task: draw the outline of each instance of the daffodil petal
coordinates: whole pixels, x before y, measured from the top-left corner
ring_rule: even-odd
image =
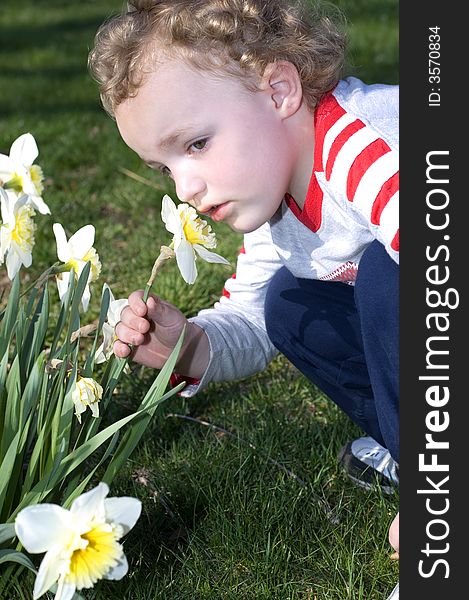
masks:
[[[31,195],[30,198],[31,203],[40,213],[44,215],[47,214],[51,214],[49,208],[45,202],[43,201],[42,197],[34,195]]]
[[[31,178],[23,176],[23,180],[22,191],[30,197],[32,197],[35,193],[36,195],[36,189],[34,183],[29,179]]]
[[[215,253],[208,250],[203,246],[198,244],[194,244],[193,247],[199,256],[205,261],[211,263],[220,263],[230,265],[230,262],[223,257]]]
[[[96,350],[94,359],[96,364],[100,364],[105,363],[107,359],[105,354],[104,351],[105,344],[103,342]]]
[[[103,342],[105,347],[107,347],[110,343],[114,336],[115,328],[115,327],[110,325],[109,323],[105,322],[103,325],[102,333],[103,335]]]
[[[64,555],[62,546],[56,546],[48,552],[46,554],[41,562],[35,582],[33,592],[33,598],[35,600],[41,596],[50,589],[53,584],[58,580],[67,567],[68,560],[68,556]]]
[[[53,231],[56,239],[57,251],[57,255],[60,261],[67,263],[71,257],[70,251],[68,245],[65,232],[63,226],[59,223],[54,223],[53,227]]]
[[[1,214],[2,222],[4,223],[8,223],[10,218],[9,211],[9,201],[7,193],[0,186],[0,194]],[[0,172],[0,176],[1,178],[1,174]]]
[[[127,574],[128,570],[128,563],[125,555],[123,555],[117,565],[110,569],[110,570],[104,577],[105,579],[112,580],[119,580],[123,578]]]
[[[20,511],[15,520],[15,531],[18,538],[27,551],[34,554],[46,552],[57,544],[62,541],[65,533],[70,526],[71,519],[70,512],[57,505],[45,503],[29,506]]]
[[[2,264],[4,260],[5,253],[8,251],[10,242],[10,235],[6,227],[1,227],[0,225],[0,264]]]
[[[107,521],[111,521],[117,523],[122,526],[125,534],[132,529],[140,516],[142,508],[142,504],[140,500],[132,497],[112,497],[104,500],[104,506]]]
[[[94,516],[98,516],[99,519],[104,519],[104,499],[109,492],[109,488],[107,484],[101,481],[95,488],[81,495],[73,501],[70,510],[71,513],[77,516],[80,520],[82,519],[90,521]]]
[[[91,287],[87,284],[84,289],[82,297],[82,302],[83,310],[86,312],[88,308],[91,295],[90,288]]]
[[[182,228],[181,220],[176,206],[172,199],[167,195],[165,195],[162,200],[162,206],[161,215],[162,219],[165,224],[167,230],[171,233],[175,234],[180,232]]]
[[[193,284],[195,282],[197,275],[197,270],[195,262],[195,254],[192,245],[185,238],[181,240],[177,250],[175,247],[176,260],[183,279],[189,284]]]
[[[95,236],[95,227],[90,224],[82,227],[70,237],[68,243],[70,250],[71,256],[82,259],[87,253],[93,245]]]
[[[60,299],[62,300],[66,294],[68,290],[70,279],[70,273],[63,273],[58,277],[56,278],[56,282]]]
[[[12,161],[10,157],[0,153],[0,178],[5,182],[9,180],[11,176],[14,171],[14,166]]]
[[[35,139],[29,132],[18,137],[13,143],[10,149],[10,157],[15,163],[27,166],[31,166],[39,154],[37,145]]]
[[[110,287],[106,282],[104,282],[102,290],[102,296],[104,296],[105,291],[108,290],[109,296],[109,307],[111,304],[111,302],[115,300],[114,296]]]
[[[22,201],[23,197],[22,195],[19,199],[16,193],[10,190],[4,190],[5,194],[3,197],[4,199],[4,203],[5,213],[3,221],[4,225],[9,225],[11,230],[13,228],[16,219],[15,214],[15,206],[17,209],[20,205],[18,204]]]
[[[31,267],[32,261],[32,255],[30,251],[24,250],[23,251],[19,245],[15,246],[15,250],[19,257],[22,264],[27,268]]]
[[[67,583],[63,579],[57,590],[54,600],[72,600],[76,590],[76,585],[71,583]]]
[[[14,196],[10,196],[11,205],[14,210],[17,211],[25,205],[29,203],[30,197],[26,194],[22,194],[22,195],[16,198]]]
[[[100,345],[95,354],[95,362],[99,364],[108,360],[113,352],[113,346],[115,335],[115,328],[111,326],[107,323],[104,323],[102,332],[103,334],[103,343]]]
[[[112,300],[110,303],[108,313],[108,322],[110,326],[114,328],[120,320],[120,316],[122,311],[128,304],[128,299],[120,299],[116,300]]]
[[[7,255],[6,262],[8,278],[12,281],[20,269],[22,264],[21,259],[18,254],[10,249]]]

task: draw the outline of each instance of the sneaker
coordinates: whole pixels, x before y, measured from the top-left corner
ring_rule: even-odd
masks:
[[[399,600],[399,583],[397,583],[391,594],[387,599],[388,600]]]
[[[358,485],[366,489],[372,489],[377,482],[385,494],[393,494],[399,486],[399,469],[398,465],[391,456],[388,450],[382,446],[371,437],[361,437],[345,445],[338,454],[338,461],[345,469],[349,478]]]

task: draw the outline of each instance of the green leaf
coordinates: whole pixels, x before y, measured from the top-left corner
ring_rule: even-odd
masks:
[[[64,478],[78,466],[106,441],[110,437],[128,423],[149,409],[143,409],[136,412],[123,418],[109,426],[79,447],[70,453],[62,460],[59,478]]]
[[[6,385],[7,401],[5,411],[5,422],[2,434],[2,442],[0,452],[0,461],[4,454],[6,449],[10,444],[15,434],[18,430],[20,414],[21,385],[20,380],[20,363],[18,354],[13,361],[7,376]]]
[[[26,421],[30,413],[35,407],[41,395],[41,390],[43,383],[43,377],[45,362],[45,352],[43,351],[37,358],[27,381],[20,403],[19,428],[23,429]]]
[[[25,356],[27,352],[28,344],[26,339],[28,322],[24,310],[23,305],[19,305],[17,316],[17,321],[15,329],[15,341],[14,348],[16,352],[16,356],[19,360],[20,377],[19,381],[22,386],[24,382],[26,373]]]
[[[83,369],[83,377],[92,377],[93,373],[97,343],[102,330],[103,325],[106,320],[110,301],[110,293],[109,288],[103,286],[98,326],[94,338],[93,344],[88,356]]]
[[[175,393],[180,388],[175,388],[160,398],[156,400],[154,404],[149,404],[145,408],[123,418],[109,426],[79,447],[64,457],[64,444],[62,444],[59,454],[63,457],[57,466],[57,456],[55,462],[54,469],[48,472],[44,478],[24,497],[15,511],[15,515],[24,506],[39,502],[55,489],[58,483],[63,480],[81,464],[108,439],[128,423],[145,412],[154,410],[158,404]]]
[[[7,307],[0,325],[0,357],[2,357],[7,350],[16,323],[19,304],[19,296],[20,282],[19,273],[15,277],[9,294]]]
[[[125,433],[110,463],[107,468],[102,480],[110,485],[116,474],[133,451],[144,433],[158,405],[168,397],[174,395],[182,386],[182,384],[163,395],[164,391],[167,386],[176,362],[184,339],[185,330],[184,328],[173,351],[145,396],[140,405],[139,409],[146,409],[146,413],[135,422],[131,424]]]
[[[56,486],[57,482],[61,480],[57,475],[61,462],[65,455],[65,444],[62,443],[58,450],[52,465],[32,490],[23,496],[20,502],[13,512],[8,518],[12,521],[20,511],[27,506],[40,503],[53,491]]]
[[[28,371],[31,369],[43,347],[44,342],[48,327],[49,321],[49,300],[47,282],[44,286],[43,291],[36,307],[36,309],[31,326],[33,332],[32,337],[31,349],[28,358]]]
[[[25,313],[27,317],[31,316],[33,314],[34,304],[36,300],[39,289],[34,286],[31,290],[26,308]]]
[[[3,511],[8,510],[16,505],[21,496],[21,487],[25,465],[31,460],[29,453],[36,437],[36,407],[43,394],[42,387],[47,385],[47,375],[44,371],[45,357],[44,351],[37,359],[26,385],[23,395],[20,401],[20,413],[18,430],[20,434],[20,439],[16,451],[16,456],[15,463],[9,477],[9,485],[5,500]]]
[[[7,549],[3,550],[0,550],[0,564],[8,562],[13,562],[18,563],[27,568],[37,575],[37,570],[32,562],[27,556],[20,552],[16,551],[12,549]]]
[[[0,479],[0,514],[1,516],[4,501],[8,487],[10,483],[10,476],[14,468],[21,431],[18,431],[11,442],[0,466],[0,471],[3,475]]]
[[[3,523],[1,524],[0,525],[0,544],[4,543],[4,542],[12,539],[16,536],[15,527],[14,523]]]
[[[43,451],[45,435],[49,429],[47,421],[43,426],[37,437],[33,450],[29,459],[28,466],[22,489],[21,494],[23,498],[25,494],[30,491],[40,463],[41,451]]]
[[[7,396],[5,392],[5,388],[7,375],[8,359],[9,359],[7,351],[0,362],[0,434],[3,439],[3,431],[4,427],[5,413],[7,401]]]
[[[76,383],[77,375],[77,367],[76,356],[74,356],[75,360],[73,366],[67,385],[67,389],[63,400],[57,432],[57,440],[61,441],[64,440],[67,448],[69,447],[70,438],[72,429],[72,425],[74,417],[74,404],[72,398],[72,394]]]
[[[84,439],[85,441],[91,438],[96,432],[100,424],[102,417],[112,399],[113,393],[119,381],[125,367],[127,363],[127,359],[119,359],[113,355],[111,359],[101,384],[103,388],[103,395],[101,402],[100,417],[94,418],[85,433]],[[78,442],[82,443],[81,438]]]
[[[76,499],[85,489],[88,484],[89,483],[99,467],[104,463],[113,452],[119,437],[119,432],[116,432],[112,438],[105,452],[99,462],[81,483],[77,483],[82,476],[81,472],[78,472],[74,478],[69,483],[67,487],[62,505],[64,508],[69,509],[74,499]]]
[[[31,299],[23,313],[25,331],[24,338],[21,342],[17,339],[16,348],[21,357],[21,371],[26,380],[30,371],[37,357],[37,353],[41,350],[45,332],[41,339],[38,339],[37,332],[37,325],[44,330],[44,319],[46,328],[47,328],[49,312],[47,298],[44,289],[33,312],[32,310]],[[31,297],[37,296],[37,292],[32,292]]]
[[[75,288],[70,309],[70,317],[66,340],[64,345],[66,357],[68,355],[73,344],[70,340],[72,333],[80,328],[80,320],[79,309],[84,290],[87,284],[91,267],[91,263],[87,262],[83,268]],[[73,269],[71,279],[74,278]]]
[[[70,304],[73,296],[74,284],[74,277],[70,277],[68,286],[67,291],[65,295],[62,299],[62,303],[60,313],[57,321],[53,339],[51,346],[50,355],[51,358],[55,358],[56,354],[56,350],[62,336],[62,333],[65,327],[69,311]]]
[[[4,425],[2,433],[2,438],[0,448],[0,462],[3,458],[7,450],[10,446],[12,440],[18,430],[19,424],[21,390],[20,381],[20,370],[19,357],[16,356],[10,368],[6,381],[6,392],[7,396],[4,421]]]

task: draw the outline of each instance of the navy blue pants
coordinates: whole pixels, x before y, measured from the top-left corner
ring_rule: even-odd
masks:
[[[265,304],[266,330],[272,342],[304,375],[327,395],[358,425],[369,435],[388,449],[395,460],[399,462],[399,268],[379,242],[375,241],[367,249],[361,259],[355,286],[340,283],[296,278],[284,267],[277,272],[269,287]]]

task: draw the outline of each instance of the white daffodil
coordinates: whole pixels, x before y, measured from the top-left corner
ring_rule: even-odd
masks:
[[[25,194],[29,196],[29,200],[36,209],[42,214],[50,214],[50,210],[41,197],[43,190],[43,172],[41,167],[33,164],[39,153],[35,139],[29,132],[18,137],[11,146],[9,156],[0,154],[0,186],[19,195]]]
[[[119,540],[132,529],[141,514],[141,503],[138,499],[130,497],[120,497],[106,498],[109,491],[108,485],[102,482],[96,487],[74,499],[69,511],[56,504],[39,504],[28,506],[19,512],[15,521],[15,532],[20,542],[29,553],[46,553],[40,565],[33,592],[34,600],[38,599],[57,582],[56,600],[71,600],[77,590],[93,587],[99,579],[120,580],[128,572],[128,563]]]
[[[169,196],[165,195],[162,201],[162,218],[167,230],[173,234],[173,240],[171,246],[175,253],[178,266],[182,276],[187,283],[193,284],[197,276],[196,259],[197,255],[207,262],[216,263],[230,264],[226,259],[215,253],[211,252],[206,248],[216,248],[216,237],[210,226],[198,216],[194,208],[184,202],[176,206]]]
[[[35,212],[33,208],[28,202],[28,196],[24,195],[17,199],[9,195],[0,188],[0,198],[2,223],[0,227],[0,264],[6,262],[8,277],[12,280],[18,272],[21,266],[29,267],[32,262],[32,250],[34,243],[34,239],[35,225],[33,219]]]
[[[72,392],[72,398],[75,408],[75,414],[80,424],[81,422],[81,414],[86,411],[86,408],[89,407],[93,417],[99,417],[99,402],[102,398],[103,390],[102,386],[92,378],[78,376],[75,386]]]
[[[93,225],[86,225],[79,230],[67,241],[65,232],[61,224],[55,223],[53,227],[57,245],[57,253],[59,260],[65,263],[64,270],[74,269],[76,279],[78,279],[87,262],[91,262],[91,267],[89,277],[82,298],[82,305],[84,310],[87,310],[90,298],[90,291],[89,284],[98,278],[101,270],[101,265],[98,254],[93,246],[95,234],[95,229]],[[60,299],[64,297],[68,288],[70,276],[70,272],[63,272],[58,274],[56,278]]]
[[[121,313],[124,307],[128,305],[128,299],[121,299],[115,300],[114,296],[110,288],[107,284],[104,284],[104,289],[109,289],[109,305],[107,313],[107,321],[103,325],[103,334],[104,340],[97,350],[95,356],[95,360],[97,364],[103,363],[109,359],[113,353],[113,345],[116,339],[115,328],[120,319]]]

